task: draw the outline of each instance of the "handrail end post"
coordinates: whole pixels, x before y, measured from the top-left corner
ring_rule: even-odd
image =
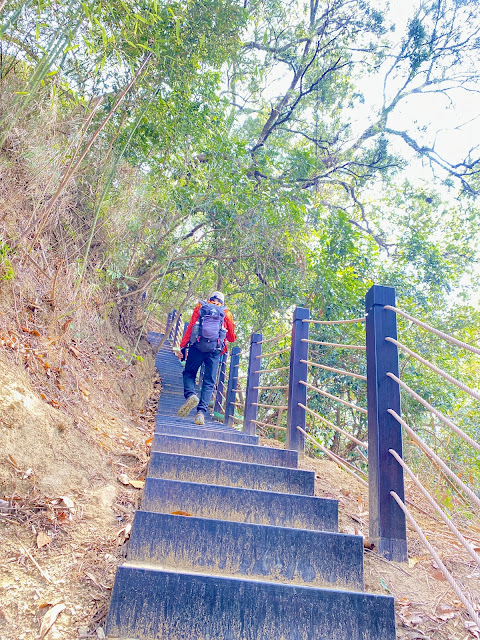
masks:
[[[218,375],[217,380],[216,391],[214,403],[214,414],[221,415],[223,410],[223,403],[222,401],[224,392],[226,372],[226,367],[228,356],[228,351],[220,357],[220,362]]]
[[[229,426],[233,426],[234,423],[233,418],[235,408],[234,404],[236,397],[235,390],[237,383],[238,372],[241,348],[233,347],[231,351],[230,362],[230,366],[226,397],[224,420],[224,423]]]
[[[388,411],[390,408],[400,415],[400,392],[399,385],[385,374],[390,372],[398,376],[398,350],[396,345],[386,340],[386,337],[397,338],[397,320],[395,311],[384,309],[386,305],[395,306],[395,288],[374,285],[367,293],[365,300],[367,316],[366,323],[367,391],[369,460],[369,538],[376,547],[379,554],[390,560],[403,562],[407,559],[406,519],[404,513],[390,494],[392,490],[404,501],[404,482],[403,469],[389,452],[392,448],[402,457],[402,427]]]
[[[309,328],[309,323],[303,321],[310,319],[310,312],[308,308],[297,307],[294,312],[292,328],[292,336],[290,358],[287,421],[287,448],[298,451],[301,456],[304,452],[305,442],[305,436],[296,428],[306,429],[306,412],[299,404],[306,405],[307,387],[300,382],[307,381],[308,366],[304,361],[308,360],[308,346]]]
[[[247,380],[246,387],[243,432],[249,435],[255,435],[256,431],[256,423],[258,412],[258,407],[253,403],[258,403],[259,392],[260,374],[259,370],[261,367],[259,357],[262,352],[262,341],[263,337],[261,333],[251,333]]]

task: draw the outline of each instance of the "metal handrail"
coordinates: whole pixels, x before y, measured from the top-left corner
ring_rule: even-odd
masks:
[[[354,404],[337,397],[304,381],[300,381],[300,384],[302,384],[314,391],[331,399],[341,403],[342,404],[360,412],[366,415],[369,414],[367,410]]]
[[[303,319],[302,322],[306,323],[310,323],[324,325],[334,325],[341,324],[358,323],[366,321],[366,316],[361,317],[353,319],[342,320],[330,321],[323,321],[312,319]]]
[[[256,424],[275,429],[284,430],[286,431],[288,429],[285,427],[279,426],[268,423],[266,423],[256,420],[251,420]]]
[[[290,366],[285,366],[287,367],[283,367],[272,369],[266,369],[255,371],[254,372],[255,374],[260,373],[258,374],[266,373],[282,371],[290,370]]]
[[[395,458],[425,498],[437,513],[447,527],[451,530],[453,534],[459,541],[474,560],[480,567],[480,557],[444,512],[443,510],[421,483],[410,468],[394,449],[389,449],[389,453]]]
[[[330,371],[362,380],[367,381],[367,377],[362,375],[331,367],[310,361],[301,359],[300,362],[308,365],[318,367]]]
[[[309,434],[301,428],[302,427],[297,426],[297,430],[299,430],[307,439],[311,441],[319,448],[331,459],[338,465],[346,471],[352,475],[363,485],[368,488],[368,483],[351,470],[347,466],[343,464],[340,459],[336,458],[333,454],[320,443],[317,441]]]
[[[257,359],[271,357],[282,354],[283,353],[290,352],[290,347],[284,349],[274,352],[267,353],[263,353],[254,357]]]
[[[350,434],[326,419],[319,414],[302,403],[297,404],[306,411],[320,420],[325,423],[333,429],[346,437],[357,444],[358,446],[362,446],[363,448],[368,449],[368,443],[364,443],[354,436]],[[367,463],[369,461],[366,459]]]
[[[406,391],[416,400],[446,425],[451,428],[454,432],[479,452],[480,452],[480,444],[475,441],[458,426],[436,409],[421,396],[414,391],[394,374],[387,371],[386,375],[396,382],[400,387]]]
[[[289,388],[288,385],[275,385],[273,386],[257,386],[253,387],[254,389],[259,390],[266,390],[277,389],[281,389],[285,390]]]
[[[393,338],[386,336],[385,340],[394,344],[400,349],[426,366],[431,370],[450,382],[476,399],[480,401],[480,392],[469,387],[449,374],[445,371],[438,367]]]
[[[431,326],[415,318],[395,307],[390,305],[385,305],[383,309],[391,310],[424,329],[433,333],[448,342],[455,345],[470,351],[480,356],[480,348],[475,347],[457,339],[450,335],[438,330]]]
[[[442,470],[457,486],[461,490],[469,497],[471,501],[475,503],[477,509],[480,509],[480,499],[445,463],[418,435],[393,409],[387,409],[388,413],[394,417],[397,422],[401,425],[412,439],[427,456],[432,461],[436,464],[438,468]]]
[[[427,539],[423,532],[416,522],[404,503],[395,491],[390,491],[390,494],[404,513],[409,522],[419,536],[425,546],[433,557],[435,562],[447,581],[455,592],[476,624],[480,627],[480,617],[476,612],[470,601],[466,598],[459,586],[443,563],[433,547]]]
[[[281,406],[270,405],[259,403],[251,403],[255,406],[266,408],[276,409],[281,410],[287,410],[289,406],[285,406],[281,405]]]
[[[344,458],[333,452],[331,452],[334,457],[340,460],[345,464],[351,469],[356,472],[360,473],[366,477],[367,479],[368,477],[368,473],[358,468],[354,465]]]
[[[266,343],[273,342],[287,336],[291,335],[291,331],[290,330],[282,334],[278,334],[278,335],[268,339],[263,339],[263,340],[256,343],[257,344],[262,344]]]
[[[351,349],[362,350],[366,350],[366,346],[362,345],[352,345],[333,343],[322,341],[317,341],[303,338],[300,342],[305,342],[311,344],[329,346],[338,348]]]

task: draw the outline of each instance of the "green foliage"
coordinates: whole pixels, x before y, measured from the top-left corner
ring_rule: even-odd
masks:
[[[0,280],[5,281],[9,281],[14,279],[15,275],[14,271],[13,266],[9,257],[12,253],[12,249],[0,238]]]
[[[136,353],[130,352],[120,346],[117,345],[116,348],[118,352],[116,358],[129,365],[131,364],[132,360],[139,362],[143,362],[144,358]]]

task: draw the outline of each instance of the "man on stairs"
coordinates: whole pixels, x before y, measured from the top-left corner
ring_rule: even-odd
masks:
[[[224,295],[218,291],[214,291],[207,302],[199,302],[195,307],[189,324],[180,345],[182,351],[189,345],[188,354],[183,374],[184,392],[185,402],[177,412],[179,417],[186,417],[193,408],[197,407],[197,412],[194,423],[202,426],[205,422],[205,416],[214,389],[220,356],[227,351],[226,341],[233,343],[236,339],[235,328],[232,314],[224,305]],[[198,370],[204,363],[204,372],[200,398],[195,394],[195,381]]]

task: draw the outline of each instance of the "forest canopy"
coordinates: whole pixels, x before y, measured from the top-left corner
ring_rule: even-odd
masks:
[[[184,308],[213,288],[223,288],[238,311],[244,332],[264,327],[298,303],[326,316],[359,312],[366,289],[373,282],[395,286],[407,304],[446,310],[452,289],[461,296],[461,283],[470,285],[477,258],[477,193],[480,187],[478,145],[472,137],[469,150],[441,144],[444,116],[454,132],[468,128],[464,107],[478,91],[478,48],[480,20],[477,1],[441,0],[409,4],[406,19],[387,5],[356,0],[321,2],[202,0],[197,2],[121,1],[53,2],[47,0],[1,1],[1,95],[0,139],[7,158],[21,132],[45,126],[45,138],[23,155],[48,177],[25,221],[6,223],[5,244],[16,251],[35,252],[43,235],[49,243],[68,243],[67,259],[77,269],[77,288],[83,279],[98,278],[118,304],[138,305],[144,297],[153,309]],[[82,215],[68,221],[60,203],[71,196],[81,203]],[[138,330],[138,317],[133,313],[130,330]]]

